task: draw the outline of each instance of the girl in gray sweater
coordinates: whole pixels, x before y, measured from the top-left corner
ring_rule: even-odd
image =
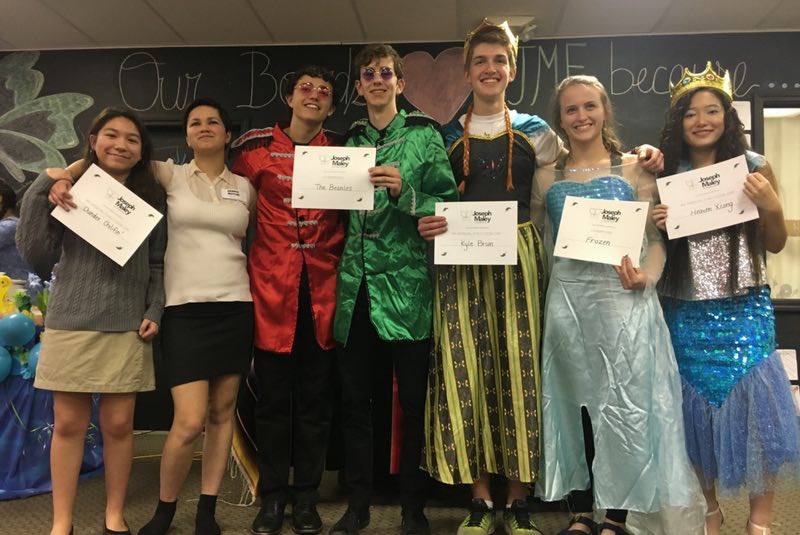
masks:
[[[163,261],[166,239],[165,218],[157,226],[124,266],[120,266],[49,215],[54,205],[47,199],[52,185],[67,178],[60,175],[55,180],[43,172],[34,182],[25,196],[16,238],[20,254],[43,279],[53,273],[55,280],[52,287],[35,386],[53,391],[55,423],[51,442],[51,471],[54,515],[51,535],[72,534],[73,512],[86,432],[92,410],[92,393],[101,393],[99,413],[104,449],[106,488],[105,534],[130,533],[123,516],[124,500],[132,462],[133,420],[136,392],[155,389],[151,341],[158,331],[164,304]],[[166,210],[164,190],[154,181],[150,159],[152,146],[148,133],[137,117],[129,111],[108,108],[96,117],[90,130],[84,160],[88,164],[94,163],[162,213]]]

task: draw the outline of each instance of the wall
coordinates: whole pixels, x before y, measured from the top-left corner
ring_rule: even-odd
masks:
[[[360,45],[80,50],[0,53],[0,163],[15,177],[20,187],[42,168],[75,158],[91,118],[106,105],[125,105],[139,112],[149,124],[161,124],[159,157],[187,158],[179,128],[175,128],[187,103],[197,96],[210,96],[224,102],[241,128],[270,125],[287,114],[280,97],[280,86],[287,73],[303,63],[320,63],[334,70],[338,80],[337,113],[328,121],[328,128],[344,132],[352,121],[364,115],[363,101],[357,97],[351,72],[352,60]],[[551,120],[548,106],[555,84],[569,74],[596,74],[610,91],[624,142],[629,146],[645,142],[656,144],[668,102],[669,80],[677,80],[685,65],[700,71],[708,58],[731,71],[736,99],[750,99],[754,94],[800,95],[800,63],[786,61],[800,49],[800,32],[554,39],[532,41],[521,44],[517,78],[507,91],[510,106]],[[401,107],[415,106],[445,123],[464,109],[469,97],[462,70],[461,43],[396,45],[406,64],[407,89],[400,101]]]

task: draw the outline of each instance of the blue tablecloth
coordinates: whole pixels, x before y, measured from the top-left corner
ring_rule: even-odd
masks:
[[[26,379],[21,374],[24,369],[15,358],[14,365],[8,378],[0,383],[0,500],[19,498],[51,491],[50,470],[50,446],[53,429],[53,399],[52,392],[33,388],[33,379]],[[102,473],[103,462],[102,439],[98,424],[98,396],[93,397],[93,413],[87,433],[83,462],[81,468],[81,480]]]

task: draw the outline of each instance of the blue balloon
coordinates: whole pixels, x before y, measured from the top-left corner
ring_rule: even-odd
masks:
[[[40,350],[41,348],[41,343],[39,342],[34,345],[30,350],[28,354],[28,360],[27,367],[28,371],[31,376],[35,376],[36,369],[38,364]]]
[[[12,365],[12,358],[8,351],[4,348],[0,347],[0,382],[4,381],[10,373]]]
[[[5,317],[0,320],[0,338],[7,346],[23,346],[32,340],[35,335],[36,327],[33,321],[28,317],[23,314],[15,313]]]

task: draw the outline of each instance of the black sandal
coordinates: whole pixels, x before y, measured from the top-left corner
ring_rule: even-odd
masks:
[[[597,534],[598,525],[594,521],[592,518],[584,515],[574,515],[570,520],[567,528],[557,533],[557,535],[593,535]],[[589,528],[589,534],[584,531],[575,529],[568,529],[575,524],[581,524]]]
[[[621,526],[607,522],[604,522],[599,526],[598,533],[602,533],[603,530],[610,530],[616,535],[629,535],[631,534]]]

